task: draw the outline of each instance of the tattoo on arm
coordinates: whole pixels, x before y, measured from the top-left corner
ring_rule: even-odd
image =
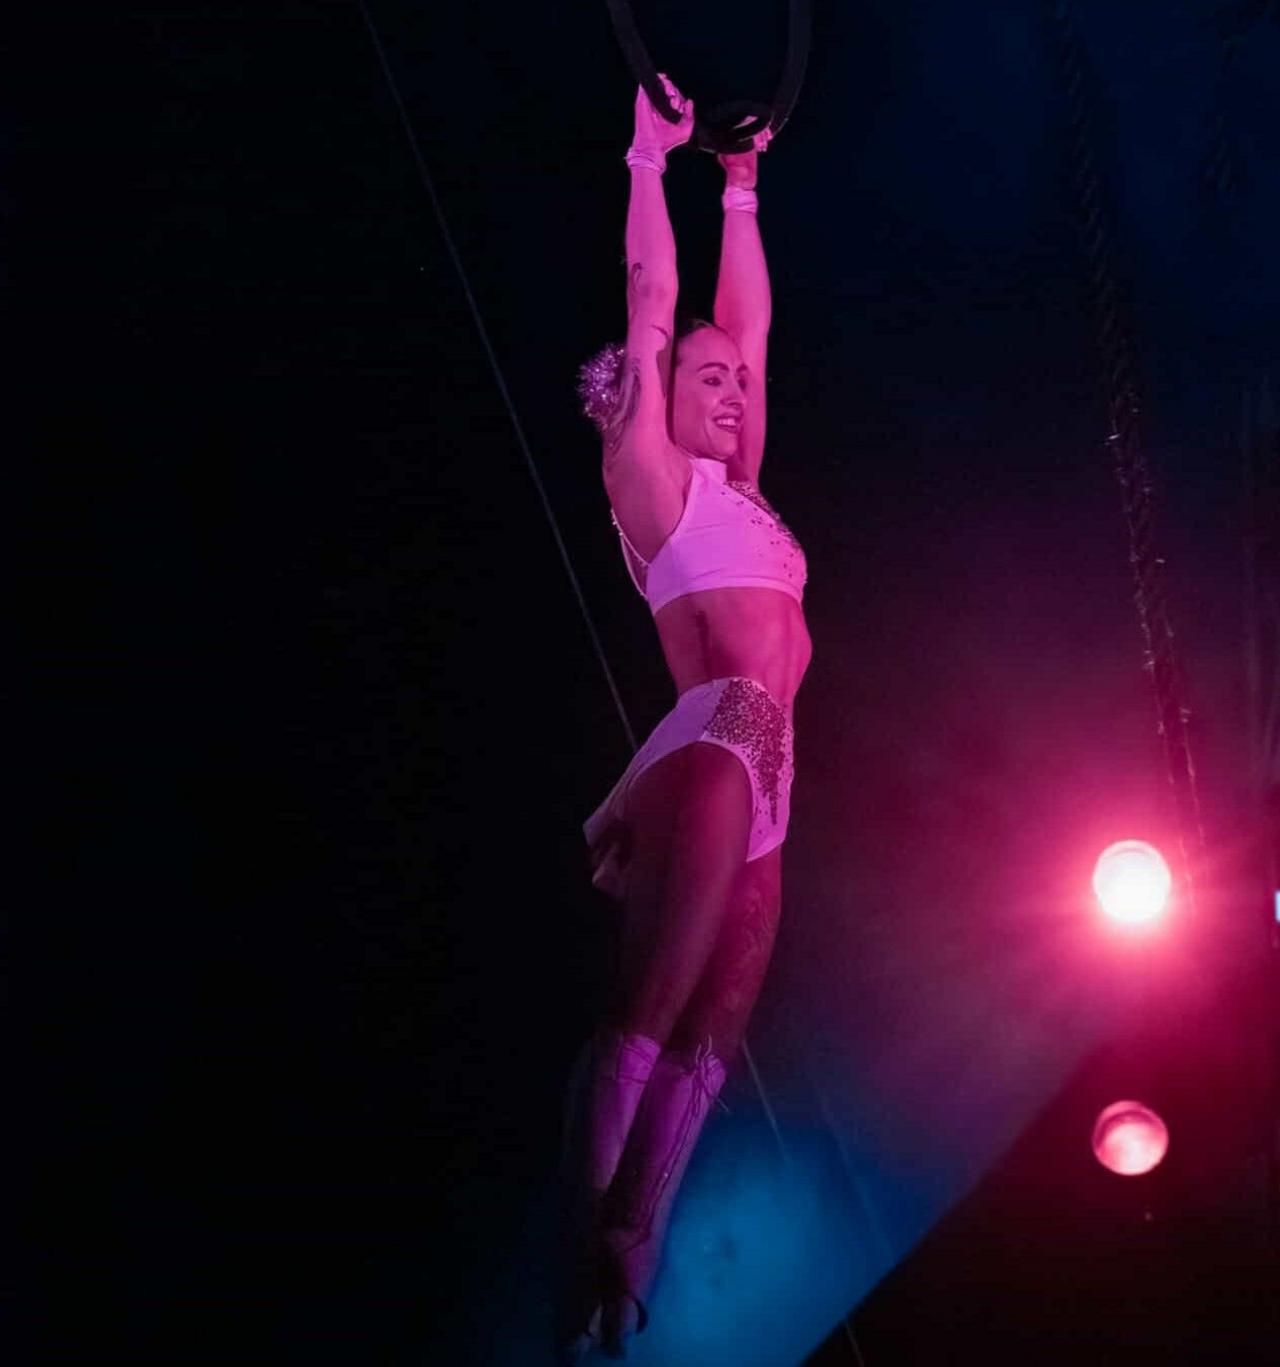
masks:
[[[609,419],[605,434],[606,451],[611,454],[617,451],[628,426],[634,418],[638,408],[641,387],[640,364],[633,358],[627,357],[625,361],[618,401]]]
[[[640,291],[644,268],[642,262],[636,262],[630,267],[627,292],[628,314],[629,323],[634,316]]]
[[[616,453],[629,426],[637,414],[641,392],[641,370],[637,359],[628,355],[624,360],[618,400],[605,431],[606,453]],[[655,354],[655,362],[661,394],[666,398],[672,346],[672,334],[668,329],[655,324],[650,324],[663,338],[663,345]],[[629,330],[638,308],[645,268],[642,262],[631,263],[628,274],[627,302]]]
[[[670,331],[656,324],[652,324],[655,330],[662,334],[664,341],[662,347],[655,356],[655,361],[658,373],[660,389],[664,399],[667,397],[668,385],[668,377],[670,373],[672,350],[672,335]]]

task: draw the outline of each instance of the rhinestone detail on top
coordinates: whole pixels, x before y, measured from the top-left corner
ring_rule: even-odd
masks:
[[[779,531],[793,550],[800,552],[801,548],[798,541],[776,511],[756,486],[748,481],[727,480],[724,487],[731,489],[746,499],[770,517]]]

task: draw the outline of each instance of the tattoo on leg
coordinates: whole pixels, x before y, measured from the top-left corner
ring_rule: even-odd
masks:
[[[722,1058],[733,1053],[746,1030],[766,976],[775,943],[781,902],[778,890],[755,887],[730,909],[734,919],[718,947],[691,1005],[679,1022],[678,1036],[691,1046],[711,1035]]]

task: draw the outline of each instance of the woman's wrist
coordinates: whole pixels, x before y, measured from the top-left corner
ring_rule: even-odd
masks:
[[[756,214],[758,210],[758,197],[754,188],[739,185],[727,184],[721,198],[722,209],[726,212],[736,211]]]
[[[634,171],[638,168],[652,169],[663,175],[666,168],[666,155],[661,149],[641,147],[634,144],[628,150],[624,159],[629,168]]]

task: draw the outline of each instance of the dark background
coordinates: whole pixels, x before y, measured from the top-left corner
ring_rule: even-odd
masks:
[[[53,968],[37,1014],[48,1044],[51,1181],[30,1265],[47,1286],[91,1294],[92,1308],[41,1320],[46,1350],[68,1334],[174,1362],[545,1362],[549,1209],[562,1087],[610,962],[610,920],[588,887],[579,826],[626,761],[627,743],[478,331],[357,4],[130,7],[61,29],[48,78],[25,74],[43,115],[9,141],[22,202],[7,280],[57,528],[35,570],[60,606],[41,616],[56,720],[43,769],[67,818],[45,930]],[[1200,906],[1139,947],[1099,928],[1086,895],[1092,860],[1114,838],[1174,840],[1175,824],[1138,636],[1046,8],[818,3],[808,79],[794,119],[761,162],[761,216],[775,293],[765,490],[807,547],[815,662],[797,705],[798,763],[783,931],[751,1038],[782,1148],[747,1071],[734,1077],[691,1172],[671,1266],[637,1362],[852,1362],[845,1311],[865,1362],[1270,1362],[1276,1338],[1274,977],[1258,861],[1261,786],[1244,673],[1242,434],[1275,425],[1280,203],[1280,29],[1271,6],[1077,5],[1127,318],[1142,348],[1144,415],[1212,858]],[[600,6],[370,3],[512,402],[635,728],[643,733],[671,703],[651,626],[616,553],[591,430],[574,407],[575,366],[623,329],[621,257],[632,86]],[[657,63],[701,103],[771,90],[781,56],[783,5],[637,2]],[[686,305],[706,313],[714,290],[720,172],[707,155],[680,152],[667,175]],[[1087,1135],[1100,1106],[1133,1093],[1163,1112],[1174,1137],[1163,1168],[1126,1183],[1093,1164]]]

